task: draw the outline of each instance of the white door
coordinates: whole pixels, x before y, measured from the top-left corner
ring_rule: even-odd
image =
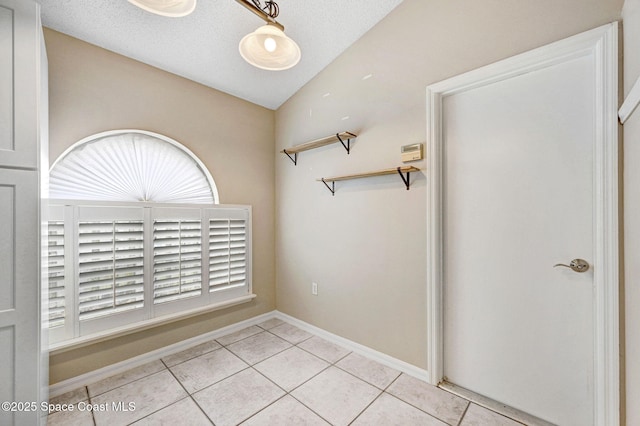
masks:
[[[0,400],[3,404],[0,413],[0,425],[36,425],[41,423],[40,399],[44,397],[41,380],[46,379],[44,363],[46,359],[40,351],[40,269],[39,152],[41,102],[41,34],[38,3],[32,0],[0,0]]]
[[[432,187],[431,202],[438,204],[440,241],[432,240],[431,256],[440,262],[439,281],[441,335],[431,343],[439,346],[436,381],[448,382],[549,422],[562,425],[617,424],[617,406],[606,398],[618,395],[606,380],[617,381],[617,371],[607,370],[617,357],[617,215],[616,26],[612,24],[458,77],[431,87],[432,105],[430,146],[437,188]],[[579,272],[557,264],[569,264],[574,259],[583,259],[591,267]],[[439,244],[440,254],[432,253]]]

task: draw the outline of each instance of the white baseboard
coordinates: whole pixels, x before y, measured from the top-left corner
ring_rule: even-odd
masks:
[[[275,317],[289,323],[338,345],[349,349],[354,352],[376,361],[382,364],[424,381],[428,381],[428,371],[413,365],[368,347],[339,336],[278,311],[274,311]]]
[[[159,349],[104,367],[54,384],[49,387],[49,398],[57,396],[76,389],[96,382],[131,369],[176,353],[197,345],[223,336],[250,326],[258,324],[275,317],[276,311],[272,311],[204,334],[193,337]]]
[[[173,344],[75,377],[49,386],[49,398],[54,397],[112,376],[189,348],[250,326],[256,325],[272,318],[276,318],[289,323],[331,342],[390,367],[424,381],[428,379],[427,371],[415,366],[360,344],[334,334],[278,311],[275,310],[174,344]]]

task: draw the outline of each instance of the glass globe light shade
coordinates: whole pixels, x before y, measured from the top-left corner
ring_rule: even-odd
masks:
[[[248,63],[259,68],[267,70],[286,70],[296,65],[301,60],[301,51],[297,44],[291,39],[284,34],[284,32],[275,26],[267,24],[258,28],[257,30],[247,35],[240,41],[239,50],[241,55]]]
[[[127,0],[132,4],[142,9],[155,14],[168,17],[183,17],[193,12],[196,6],[196,0]]]

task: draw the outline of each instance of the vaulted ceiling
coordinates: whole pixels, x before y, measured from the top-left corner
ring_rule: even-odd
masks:
[[[169,18],[152,14],[134,6],[125,0],[39,0],[42,6],[43,25],[52,29],[244,99],[271,109],[276,109],[399,4],[403,0],[278,0],[280,14],[277,19],[285,28],[286,34],[297,42],[302,51],[302,60],[294,68],[283,71],[266,71],[251,66],[242,59],[238,51],[238,44],[243,36],[265,23],[234,0],[199,0],[193,13],[183,18]]]

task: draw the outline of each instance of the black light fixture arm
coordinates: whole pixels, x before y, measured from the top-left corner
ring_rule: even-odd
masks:
[[[263,7],[262,8],[260,0],[252,0],[252,1],[256,7],[261,9],[262,10],[269,16],[274,19],[279,15],[279,7],[275,1],[270,0],[266,0],[265,2],[265,6]]]
[[[265,0],[265,5],[266,6],[262,7],[260,0],[235,0],[239,3],[262,19],[269,24],[273,25],[280,29],[280,30],[284,31],[284,26],[275,20],[279,13],[279,6],[274,1],[270,0]]]

